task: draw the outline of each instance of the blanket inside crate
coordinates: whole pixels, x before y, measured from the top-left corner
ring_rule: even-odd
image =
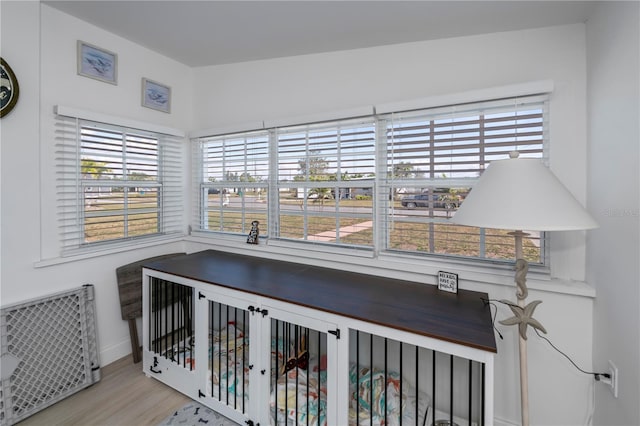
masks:
[[[405,382],[401,390],[399,373],[389,370],[385,376],[384,371],[377,369],[371,370],[363,366],[356,375],[356,364],[350,364],[349,424],[394,426],[404,424],[416,424],[416,414],[418,418],[418,424],[424,424],[425,415],[427,420],[431,417],[430,398],[422,391],[416,396],[415,389]],[[319,362],[311,360],[309,364],[309,370],[295,368],[286,372],[277,379],[276,390],[272,389],[270,403],[272,423],[278,426],[303,425],[326,425],[326,359]]]
[[[222,329],[216,330],[209,334],[208,343],[209,373],[207,380],[207,395],[223,401],[230,401],[234,398],[244,398],[246,405],[248,401],[248,391],[249,365],[248,361],[249,351],[249,338],[231,321]],[[194,355],[195,349],[193,338],[189,337],[173,348],[166,351],[163,355],[174,362],[191,370],[195,369],[196,360]],[[240,405],[242,401],[237,401],[236,405]]]
[[[270,401],[272,423],[278,426],[291,425],[326,425],[326,403],[327,399],[326,380],[326,370],[319,371],[315,369],[311,371],[295,368],[278,377],[276,388],[272,389]]]
[[[400,377],[396,371],[385,371],[360,366],[359,372],[354,363],[350,365],[349,423],[355,425],[394,426],[404,424],[416,424],[416,403],[419,424],[429,424],[431,417],[430,397],[420,391],[416,400],[415,389],[405,381],[400,392]],[[327,395],[326,356],[310,358],[305,368],[296,367],[284,372],[278,367],[285,364],[285,354],[293,353],[291,345],[281,339],[272,339],[271,350],[272,381],[270,399],[271,423],[277,426],[308,425],[326,426],[326,407]],[[248,407],[249,393],[249,338],[232,323],[209,334],[209,376],[207,380],[207,395],[232,405]],[[194,347],[183,342],[178,350],[168,350],[164,354],[178,364],[195,367],[195,360],[192,354]]]
[[[409,385],[406,380],[401,387],[400,375],[394,371],[387,371],[385,376],[385,371],[376,368],[360,367],[359,370],[355,364],[350,365],[350,401],[349,420],[350,424],[394,426],[404,424],[424,424],[425,415],[429,420],[430,410],[430,397],[421,391],[416,397],[415,388]],[[417,409],[418,422],[416,422],[416,411]]]
[[[239,406],[241,402],[236,399],[244,398],[245,408],[248,404],[249,376],[249,337],[236,327],[234,323],[229,323],[226,327],[209,335],[209,376],[207,382],[207,394],[223,401],[231,401],[236,398],[234,406]]]

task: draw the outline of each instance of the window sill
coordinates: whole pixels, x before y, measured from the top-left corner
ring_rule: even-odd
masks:
[[[43,268],[56,265],[84,260],[102,256],[140,249],[165,244],[184,241],[184,234],[173,234],[166,236],[161,236],[138,241],[115,245],[106,245],[99,248],[95,248],[90,251],[80,252],[69,256],[44,259],[34,262],[34,268]]]
[[[482,264],[456,259],[441,258],[437,259],[391,253],[379,254],[376,258],[372,251],[352,249],[325,248],[318,246],[310,248],[305,244],[286,241],[260,241],[259,245],[245,244],[246,239],[241,237],[221,236],[214,239],[207,235],[194,234],[185,238],[186,243],[195,243],[194,250],[213,249],[235,253],[344,270],[436,285],[438,271],[447,271],[459,274],[459,285],[461,289],[477,290],[479,285],[493,285],[515,287],[513,264],[507,263],[492,263]],[[530,290],[594,298],[596,294],[594,289],[585,282],[567,281],[551,277],[547,269],[533,267],[529,272],[527,282]]]

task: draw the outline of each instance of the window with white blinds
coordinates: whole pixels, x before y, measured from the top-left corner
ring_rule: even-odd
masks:
[[[193,165],[196,208],[193,228],[197,231],[210,231],[237,234],[247,234],[251,229],[253,221],[258,221],[260,233],[263,237],[269,235],[267,216],[268,205],[269,159],[269,134],[266,130],[221,136],[201,138],[194,141],[192,145],[193,153]]]
[[[373,247],[373,211],[372,206],[375,172],[375,125],[373,117],[363,120],[347,120],[317,124],[282,128],[277,129],[278,218],[278,238],[324,243],[353,245]]]
[[[182,232],[181,141],[177,137],[59,115],[56,120],[57,142],[57,165],[59,222],[63,255],[99,245],[118,243]]]
[[[402,252],[416,252],[495,259],[511,259],[515,256],[513,238],[507,231],[451,225],[448,220],[462,203],[477,179],[492,160],[507,159],[510,151],[518,151],[521,157],[543,158],[546,138],[546,96],[527,97],[389,114],[378,118],[385,133],[383,142],[387,177],[382,186],[390,195],[382,217],[384,221],[385,249]],[[544,240],[539,233],[532,233],[525,241],[525,256],[530,263],[542,263],[544,254]],[[505,194],[504,204],[509,202],[509,194]]]
[[[254,220],[260,221],[260,236],[275,240],[292,240],[314,245],[341,246],[369,249],[374,253],[422,254],[498,260],[513,260],[513,239],[506,231],[471,228],[450,224],[448,220],[460,206],[482,172],[491,161],[508,158],[509,151],[516,150],[524,157],[545,158],[548,124],[547,95],[531,96],[375,115],[365,117],[266,129],[261,131],[194,139],[194,180],[197,190],[195,220],[196,230],[247,234]],[[546,263],[544,234],[532,233],[525,241],[525,257],[532,263]]]

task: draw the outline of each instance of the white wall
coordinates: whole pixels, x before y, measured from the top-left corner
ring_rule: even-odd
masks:
[[[1,301],[3,305],[90,283],[96,285],[96,295],[99,345],[103,365],[130,353],[128,326],[121,318],[115,276],[115,267],[146,257],[183,249],[182,242],[57,264],[58,244],[55,202],[55,159],[53,131],[53,105],[60,104],[185,130],[190,127],[191,109],[191,70],[187,67],[37,2],[10,2],[2,1],[2,56],[12,67],[20,83],[20,98],[14,111],[2,119],[2,192]],[[119,61],[117,86],[78,76],[76,72],[76,42],[77,38],[117,53]],[[173,88],[173,111],[170,115],[140,107],[140,81],[143,76],[168,84]]]
[[[170,244],[61,264],[49,260],[56,254],[56,239],[53,171],[52,106],[59,103],[112,115],[124,116],[188,130],[384,103],[546,79],[553,80],[556,88],[552,97],[551,124],[552,168],[582,202],[586,197],[586,66],[584,25],[577,25],[400,45],[255,62],[193,70],[83,22],[35,2],[1,2],[2,54],[17,74],[21,84],[21,98],[15,110],[2,120],[1,193],[2,240],[1,289],[2,305],[91,282],[96,285],[99,341],[103,365],[129,352],[127,326],[120,318],[114,268],[129,261],[184,248],[192,250],[208,247],[200,244]],[[567,281],[585,279],[585,245],[582,233],[554,236],[553,281],[532,281],[531,299],[545,300],[535,313],[549,331],[549,337],[586,369],[592,366],[592,297],[587,285]],[[532,424],[584,424],[590,412],[591,381],[575,371],[563,358],[534,336],[529,341]],[[519,423],[519,387],[517,379],[516,329],[499,326],[506,339],[498,342],[496,386],[496,411],[498,423]],[[119,85],[113,86],[76,75],[75,43],[77,38],[119,53]],[[174,98],[173,113],[168,115],[140,107],[140,78],[144,76],[172,85]],[[488,283],[461,275],[461,286],[487,292],[494,298],[513,298],[513,288],[502,283]],[[498,320],[511,314],[500,307]]]
[[[55,173],[55,163],[47,160],[55,157],[53,107],[58,104],[175,128],[184,130],[188,129],[191,119],[191,69],[174,61],[143,48],[135,44],[47,6],[42,5],[41,42],[41,139],[42,163],[41,167],[42,183],[42,204],[44,208],[55,208]],[[77,75],[76,42],[79,39],[118,54],[118,86]],[[141,80],[144,77],[172,86],[172,96],[171,115],[141,106]],[[58,256],[58,237],[54,215],[43,218],[42,259]]]
[[[196,88],[194,126],[198,129],[332,111],[352,108],[548,79],[553,80],[556,88],[552,96],[551,133],[551,168],[580,201],[585,202],[586,186],[586,87],[584,25],[576,25],[397,45],[200,68],[194,70]],[[584,280],[584,263],[585,255],[584,236],[578,232],[554,236],[556,249],[553,276],[564,279]]]
[[[3,304],[21,294],[13,295],[5,283],[18,280],[17,286],[22,285],[20,277],[32,268],[27,262],[39,259],[25,252],[23,248],[29,247],[33,250],[38,248],[39,218],[40,212],[36,205],[38,194],[37,180],[39,157],[38,147],[39,137],[39,42],[39,5],[35,2],[20,4],[16,2],[1,2],[0,7],[1,29],[1,55],[14,71],[20,87],[19,100],[11,113],[3,118],[0,124],[1,137],[2,161],[1,165],[2,231],[1,257],[2,261],[0,296]],[[5,259],[16,259],[25,258],[19,267],[12,267]],[[20,191],[11,191],[16,182],[20,182]],[[20,202],[20,198],[27,198],[22,194],[29,194],[29,201],[25,203]],[[32,225],[36,226],[35,231],[28,231]]]
[[[587,24],[588,57],[589,133],[588,200],[601,227],[588,236],[588,278],[598,290],[594,313],[594,368],[606,370],[608,360],[612,360],[620,370],[619,396],[616,400],[606,386],[598,385],[596,395],[595,425],[640,425],[640,309],[639,261],[640,257],[640,60],[640,7],[638,2],[624,2],[599,6]]]
[[[584,24],[450,39],[209,67],[195,69],[194,127],[199,129],[347,109],[362,106],[414,99],[548,79],[554,81],[555,89],[552,96],[550,129],[552,169],[583,203],[586,193],[586,56]],[[531,282],[531,300],[540,299],[545,302],[537,308],[536,317],[548,328],[550,338],[584,368],[591,368],[593,292],[586,285],[569,281],[583,281],[585,276],[585,253],[584,232],[553,234],[552,269],[554,280],[547,282]],[[574,369],[569,362],[530,332],[529,354],[531,422],[540,425],[565,425],[584,424],[591,413],[592,380]],[[516,329],[498,326],[506,339],[498,342],[496,386],[496,414],[498,423],[515,424],[520,423],[517,341]],[[487,292],[494,299],[514,299],[512,280],[508,276],[502,284],[490,284],[461,271],[461,287]],[[419,273],[393,272],[403,278],[426,281]],[[374,261],[359,267],[370,272],[382,262]],[[499,307],[498,320],[512,315],[508,309]],[[201,244],[191,244],[190,249],[206,248]],[[577,295],[573,291],[577,286],[586,297]],[[280,256],[290,258],[297,253],[291,252]],[[404,269],[419,270],[414,264],[409,268]]]

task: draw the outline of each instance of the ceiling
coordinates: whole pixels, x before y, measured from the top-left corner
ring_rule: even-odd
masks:
[[[134,42],[191,67],[215,65],[410,42],[585,22],[594,3],[587,1],[404,1],[399,0],[377,1],[196,1],[105,1],[101,0],[73,1],[45,0],[44,3]]]

